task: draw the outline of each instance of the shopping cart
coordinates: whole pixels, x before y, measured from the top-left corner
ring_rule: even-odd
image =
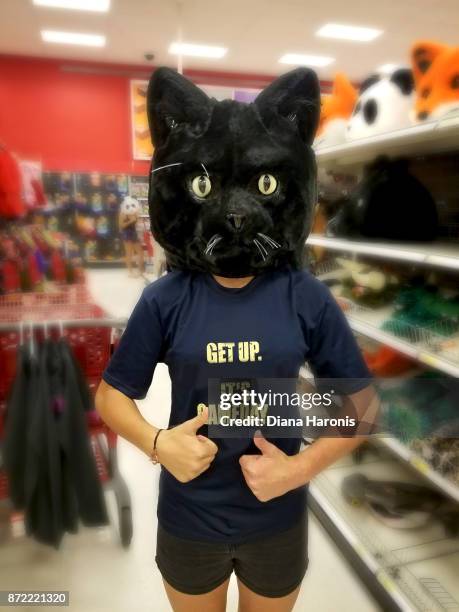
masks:
[[[57,335],[64,335],[82,369],[91,390],[94,394],[112,352],[115,339],[114,330],[123,328],[123,321],[108,318],[103,310],[92,302],[85,285],[76,285],[63,288],[51,293],[0,296],[0,503],[8,503],[8,482],[2,466],[1,451],[1,442],[3,435],[6,403],[9,389],[15,377],[18,346],[31,335],[37,340]],[[129,490],[118,468],[117,437],[101,420],[96,411],[92,411],[87,414],[88,430],[100,480],[105,488],[113,491],[117,506],[119,532],[122,545],[126,548],[130,545],[133,531],[131,504]]]

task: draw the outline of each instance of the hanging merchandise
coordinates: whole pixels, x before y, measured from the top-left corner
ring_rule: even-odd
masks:
[[[22,198],[22,188],[21,175],[18,163],[12,154],[0,145],[0,218],[11,219],[19,218],[25,214],[25,209],[24,202]]]
[[[426,120],[439,119],[446,116],[459,113],[459,47],[453,47],[430,41],[421,41],[414,44],[411,55],[416,88],[416,96],[414,114],[414,122],[421,122]]]
[[[410,126],[410,113],[413,107],[414,99],[414,83],[411,68],[400,67],[387,74],[373,74],[361,83],[359,97],[347,126],[346,135],[348,141],[367,137]]]
[[[365,238],[402,241],[431,241],[437,236],[438,218],[435,202],[430,193],[419,180],[408,171],[408,162],[404,160],[390,160],[385,157],[381,157],[365,168],[363,178],[349,198],[343,198],[338,212],[328,225],[327,231],[328,235],[352,238]]]
[[[56,232],[51,232],[38,225],[26,225],[10,224],[0,231],[0,293],[35,292],[42,292],[46,290],[48,282],[60,284],[77,282],[82,276],[81,261],[75,254],[73,245],[66,235]]]
[[[459,511],[455,502],[448,500],[442,495],[427,487],[404,482],[371,480],[362,474],[356,473],[345,478],[342,483],[341,491],[347,502],[355,506],[367,506],[374,516],[389,527],[404,529],[417,528],[428,525],[432,520],[436,519],[442,523],[448,535],[457,535],[459,531]]]
[[[46,199],[41,178],[42,171],[40,162],[21,160],[19,163],[22,182],[22,192],[24,201],[28,210],[31,211],[46,205]]]
[[[49,339],[37,346],[33,339],[29,346],[23,346],[19,349],[16,377],[7,407],[4,442],[4,462],[9,484],[10,497],[16,510],[24,510],[27,533],[43,543],[58,547],[65,532],[76,533],[79,519],[87,526],[105,525],[108,521],[103,494],[89,440],[86,418],[87,412],[93,410],[90,392],[67,343],[63,340],[55,341]]]
[[[121,261],[122,247],[118,238],[118,211],[120,202],[128,190],[128,179],[127,175],[102,174],[98,172],[72,174],[67,172],[63,173],[45,172],[44,177],[45,187],[49,203],[45,212],[48,230],[67,232],[72,239],[74,247],[79,249],[79,256],[88,261]]]
[[[346,139],[346,129],[348,121],[352,113],[357,100],[357,91],[344,73],[336,73],[331,94],[326,94],[321,96],[321,111],[319,125],[314,143],[315,148],[338,145],[344,143]]]

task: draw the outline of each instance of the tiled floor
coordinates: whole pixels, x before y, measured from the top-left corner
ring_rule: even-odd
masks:
[[[119,444],[120,466],[132,496],[134,535],[131,546],[127,551],[121,548],[115,527],[98,530],[83,530],[77,536],[67,536],[60,551],[51,550],[18,536],[0,546],[0,589],[65,589],[70,591],[72,612],[168,612],[170,608],[164,594],[160,575],[154,563],[156,522],[156,501],[159,470],[148,462],[142,454],[129,444],[120,439]],[[372,612],[378,609],[353,575],[328,537],[311,516],[310,525],[310,567],[296,606],[295,611],[338,612],[348,610],[355,612]],[[113,316],[128,316],[144,285],[143,279],[130,279],[124,271],[93,271],[90,275],[91,288],[96,299]],[[144,415],[157,425],[166,425],[170,406],[170,382],[166,366],[158,365],[148,397],[139,405]],[[228,612],[237,611],[237,588],[233,579],[229,589]],[[111,508],[114,509],[113,501],[108,493]]]

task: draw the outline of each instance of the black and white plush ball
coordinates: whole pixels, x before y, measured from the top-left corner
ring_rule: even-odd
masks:
[[[414,83],[412,71],[407,68],[399,68],[388,74],[375,74],[366,79],[361,85],[359,97],[347,127],[346,136],[348,141],[363,138],[406,127],[411,124],[410,116],[414,103]]]

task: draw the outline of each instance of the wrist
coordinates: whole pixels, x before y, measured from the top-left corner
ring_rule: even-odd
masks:
[[[158,429],[154,438],[153,445],[150,455],[150,458],[153,464],[155,465],[159,463],[162,463],[162,451],[160,457],[159,450],[159,440],[160,436],[165,432],[165,430],[161,428],[159,429]]]
[[[138,446],[144,453],[150,457],[153,449],[154,440],[159,429],[151,425],[148,425],[142,435],[140,442]]]
[[[304,453],[299,453],[289,457],[290,465],[290,475],[291,489],[297,488],[306,484],[311,480],[311,475],[309,467],[309,462],[307,457],[304,457]]]

